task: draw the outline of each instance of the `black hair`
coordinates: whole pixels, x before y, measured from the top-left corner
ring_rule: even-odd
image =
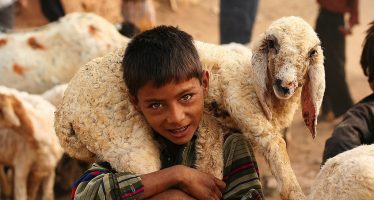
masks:
[[[135,36],[140,33],[140,29],[133,23],[131,22],[126,21],[122,22],[118,28],[121,35],[125,36],[129,38],[133,38]]]
[[[365,39],[361,56],[360,63],[365,75],[368,76],[368,81],[370,82],[374,81],[374,21],[369,24],[370,26],[368,30],[367,29],[367,34]]]
[[[123,77],[130,94],[136,97],[139,89],[150,81],[156,87],[160,87],[173,81],[178,82],[191,79],[195,77],[199,79],[200,83],[203,73],[201,63],[196,49],[194,45],[192,36],[185,32],[180,30],[176,27],[170,26],[160,26],[144,32],[134,37],[132,41],[130,41],[125,51],[122,66],[124,70],[124,75]]]

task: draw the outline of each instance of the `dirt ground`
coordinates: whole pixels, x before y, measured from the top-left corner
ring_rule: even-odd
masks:
[[[295,116],[294,121],[290,129],[292,138],[288,148],[292,165],[301,186],[306,194],[307,194],[319,169],[325,141],[331,133],[334,127],[341,119],[337,119],[332,122],[323,122],[318,125],[318,136],[313,140],[310,134],[304,125],[301,117],[301,113],[297,112]],[[195,4],[182,3],[178,4],[179,8],[176,12],[171,10],[166,0],[160,0],[156,2],[157,18],[158,24],[176,25],[193,35],[195,39],[203,41],[217,44],[219,40],[218,27],[219,0],[201,0]],[[347,78],[352,96],[355,103],[371,92],[359,64],[362,43],[368,23],[374,20],[374,0],[361,0],[359,9],[360,11],[360,25],[354,28],[353,35],[347,37],[347,59],[346,70]],[[300,16],[314,26],[318,8],[316,0],[301,0],[297,1],[281,0],[260,0],[259,10],[254,28],[253,40],[269,26],[272,21],[280,17],[293,15]],[[46,20],[41,15],[37,0],[29,0],[30,7],[22,11],[18,17],[16,23],[16,28],[20,29],[45,24]],[[258,156],[261,176],[271,177],[269,170],[262,157]],[[267,199],[280,199],[277,192],[266,191],[268,194]],[[274,178],[268,185],[275,187]]]

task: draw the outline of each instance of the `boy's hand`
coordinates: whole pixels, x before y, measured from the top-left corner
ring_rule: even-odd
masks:
[[[196,199],[190,196],[184,192],[178,189],[171,189],[166,191],[165,191],[149,198],[147,199],[150,200],[166,200],[164,199],[173,200],[196,200]]]
[[[183,190],[188,194],[200,200],[213,199],[222,199],[222,192],[224,191],[226,184],[212,175],[205,173],[199,171],[195,169],[183,166],[180,166],[181,169],[180,172],[182,176],[182,182],[178,185],[179,189]]]
[[[348,26],[348,27],[341,26],[340,25],[339,30],[344,36],[349,35],[353,34],[352,33],[352,28]]]

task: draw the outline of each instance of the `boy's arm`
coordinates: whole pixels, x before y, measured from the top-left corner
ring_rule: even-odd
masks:
[[[76,199],[77,200],[81,199],[85,200],[92,199],[134,199],[138,198],[143,191],[144,191],[144,187],[140,178],[137,176],[130,173],[122,172],[117,173],[112,170],[109,164],[103,163],[94,163],[92,167],[83,174],[73,185],[72,189],[72,193],[71,200]]]
[[[162,193],[171,189],[177,189],[198,199],[220,199],[222,190],[224,189],[224,183],[212,176],[198,171],[194,169],[185,166],[179,165],[148,174],[137,176],[130,173],[121,172],[119,173],[115,173],[109,168],[95,163],[92,167],[74,183],[72,191],[72,199],[144,199],[152,197],[158,194],[163,195],[170,194],[170,195],[178,193]]]
[[[171,200],[197,200],[184,192],[178,189],[170,189],[168,190],[153,196],[147,199],[150,200],[166,200],[164,199]]]
[[[197,199],[221,199],[223,191],[225,187],[225,183],[211,175],[198,171],[198,170],[181,165],[176,165],[153,173],[147,174],[141,176],[144,186],[144,192],[139,199],[145,199],[161,193],[170,189],[177,189],[182,191],[186,194]]]

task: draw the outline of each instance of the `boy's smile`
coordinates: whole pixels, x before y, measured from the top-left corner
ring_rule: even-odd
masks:
[[[204,95],[207,91],[209,78],[208,72],[203,72],[202,85],[197,78],[192,78],[186,81],[180,81],[178,84],[174,81],[168,83],[161,87],[155,87],[153,83],[149,82],[138,90],[137,96],[137,100],[131,97],[137,110],[142,113],[149,124],[156,132],[175,144],[179,145],[187,143],[190,141],[199,125],[203,113],[204,105]]]

